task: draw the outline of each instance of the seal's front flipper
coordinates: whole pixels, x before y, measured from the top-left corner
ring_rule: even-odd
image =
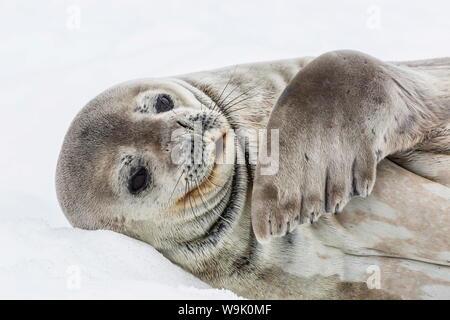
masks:
[[[273,236],[282,236],[300,223],[316,221],[322,214],[339,212],[353,196],[369,196],[375,181],[377,163],[388,155],[412,148],[424,138],[426,132],[444,121],[448,121],[450,111],[447,103],[439,100],[430,81],[423,76],[410,70],[382,62],[365,54],[349,51],[338,51],[325,54],[312,61],[298,73],[281,95],[270,117],[267,129],[269,135],[275,130],[279,130],[279,170],[271,175],[263,175],[264,164],[258,163],[252,197],[252,221],[255,234],[261,242]]]

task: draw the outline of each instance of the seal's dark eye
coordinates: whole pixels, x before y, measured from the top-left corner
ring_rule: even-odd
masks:
[[[160,94],[159,96],[158,94],[155,104],[155,109],[157,113],[160,113],[172,110],[174,106],[174,104],[170,96],[166,94]]]
[[[146,168],[142,167],[132,168],[131,176],[128,183],[128,188],[130,193],[134,195],[136,195],[140,193],[147,188],[150,179],[149,178],[149,174]]]

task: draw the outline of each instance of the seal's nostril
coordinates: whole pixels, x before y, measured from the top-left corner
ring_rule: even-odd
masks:
[[[183,123],[182,122],[177,120],[177,122],[176,120],[177,124],[185,128],[187,128],[187,126]]]
[[[180,120],[176,120],[176,123],[182,127],[189,130],[194,130],[194,127],[192,123],[188,121]]]

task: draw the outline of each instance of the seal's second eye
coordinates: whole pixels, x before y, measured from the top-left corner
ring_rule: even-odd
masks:
[[[161,94],[157,96],[155,104],[155,109],[157,113],[160,113],[172,110],[174,106],[174,104],[170,96],[166,94]]]
[[[136,195],[140,193],[147,188],[147,187],[149,183],[149,174],[146,168],[142,167],[137,167],[132,170],[132,173],[128,183],[128,189],[131,194]]]

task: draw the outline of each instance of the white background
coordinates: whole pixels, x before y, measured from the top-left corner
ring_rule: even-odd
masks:
[[[406,60],[450,56],[449,1],[374,1],[352,0],[328,1],[244,1],[184,1],[180,0],[138,1],[0,1],[0,140],[1,144],[0,207],[0,298],[233,298],[233,294],[225,291],[213,290],[172,264],[147,245],[111,232],[74,230],[68,225],[57,204],[54,188],[54,174],[59,148],[71,120],[84,104],[101,91],[116,83],[135,78],[167,76],[239,63],[319,54],[334,49],[357,49],[386,60]]]

